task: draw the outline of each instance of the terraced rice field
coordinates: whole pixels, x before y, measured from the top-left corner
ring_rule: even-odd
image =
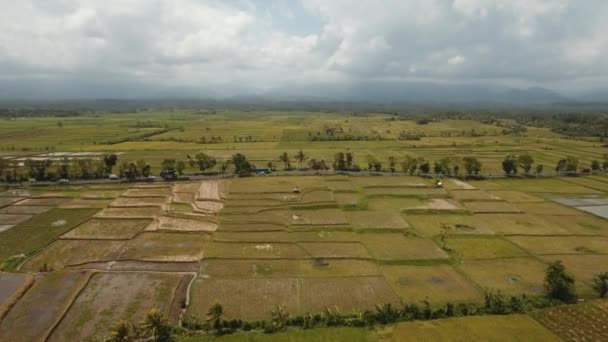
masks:
[[[462,181],[448,182],[445,188],[436,187],[433,180],[408,176],[356,177],[338,176],[273,176],[142,186],[119,189],[61,188],[62,197],[33,197],[25,191],[11,197],[0,210],[0,218],[6,229],[0,224],[0,262],[15,259],[13,272],[39,272],[31,287],[0,322],[0,335],[15,338],[12,332],[35,320],[38,326],[28,331],[24,339],[73,340],[98,340],[106,336],[112,323],[123,317],[140,318],[151,307],[158,307],[177,322],[188,293],[187,313],[204,318],[209,306],[218,300],[224,306],[226,318],[245,319],[268,318],[273,305],[284,305],[290,314],[318,313],[328,308],[346,312],[374,309],[376,304],[420,303],[424,299],[434,304],[482,302],[484,291],[491,289],[514,295],[542,296],[544,271],[549,262],[561,259],[576,279],[580,296],[593,296],[590,285],[598,265],[608,265],[608,221],[578,208],[603,205],[602,199],[608,197],[590,183],[560,179],[498,180],[466,183]],[[383,340],[407,340],[404,325],[417,337],[441,340],[447,336],[437,332],[461,327],[477,338],[493,338],[492,328],[550,340],[554,338],[577,339],[579,335],[552,323],[554,314],[544,313],[534,317],[518,316],[509,321],[492,317],[448,320],[440,322],[419,323],[405,324],[366,333],[369,338]],[[0,273],[0,302],[18,291],[26,275],[9,278]],[[97,200],[98,208],[67,209],[63,206]],[[591,336],[603,337],[603,331],[589,328]],[[576,312],[557,312],[556,316],[580,315]],[[589,309],[592,315],[601,317],[600,312]],[[45,306],[33,306],[45,298]]]

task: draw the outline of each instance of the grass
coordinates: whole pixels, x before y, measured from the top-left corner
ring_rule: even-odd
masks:
[[[30,254],[44,247],[63,234],[82,223],[97,212],[97,209],[53,209],[36,216],[29,220],[19,224],[5,232],[0,233],[0,259],[19,254]]]

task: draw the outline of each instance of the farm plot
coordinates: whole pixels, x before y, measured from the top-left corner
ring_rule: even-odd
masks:
[[[84,272],[51,272],[37,277],[33,285],[17,303],[0,323],[0,336],[7,341],[43,341],[53,327],[59,320],[78,292],[86,283],[91,274]]]
[[[596,206],[608,205],[608,198],[600,197],[596,195],[589,195],[591,196],[579,197],[562,197],[552,198],[552,200],[563,205],[571,207]]]
[[[452,178],[451,178],[444,182],[444,187],[449,190],[477,190],[474,186],[469,183],[464,182],[460,180]]]
[[[527,252],[509,242],[497,237],[479,237],[450,237],[447,242],[447,246],[452,254],[462,259],[484,259],[508,257],[528,256]]]
[[[385,195],[392,196],[409,197],[407,196],[416,197],[436,197],[447,196],[446,190],[442,188],[432,187],[410,187],[388,186],[376,186],[372,187],[365,187],[363,191],[366,195],[371,196],[381,196]]]
[[[532,258],[521,258],[511,258],[480,260],[469,260],[461,263],[460,268],[467,274],[470,279],[483,288],[499,290],[505,294],[514,295],[524,294],[540,295],[543,291],[543,284],[546,265]]]
[[[25,284],[30,276],[23,274],[0,273],[0,316],[1,318],[3,310],[7,305],[8,303]]]
[[[491,191],[487,193],[498,197],[510,203],[524,203],[543,202],[544,200],[543,198],[532,195],[524,192],[518,191],[502,190],[497,191]]]
[[[221,303],[225,311],[225,317],[229,319],[235,318],[242,319],[261,319],[270,317],[270,311],[277,305],[283,305],[288,312],[296,314],[301,312],[298,302],[298,296],[299,280],[295,278],[262,278],[240,279],[229,279],[210,278],[195,280],[191,290],[191,304],[186,311],[191,314],[204,318],[210,306],[216,302]]]
[[[305,191],[302,195],[300,202],[301,203],[334,203],[334,199],[333,192],[329,190],[323,189],[315,189],[317,190]]]
[[[450,195],[454,198],[460,201],[502,201],[503,199],[497,196],[481,190],[450,190]]]
[[[494,232],[476,220],[470,215],[453,215],[448,214],[444,215],[408,215],[406,218],[414,229],[423,236],[428,237],[432,237],[441,234],[442,225],[446,225],[452,229],[452,233],[459,234],[494,234]]]
[[[574,235],[601,235],[608,236],[608,226],[605,219],[592,215],[583,213],[583,215],[571,216],[544,216],[543,218],[548,222],[563,229],[567,230]]]
[[[476,214],[471,217],[473,226],[480,226],[499,234],[546,235],[567,235],[572,234],[572,227],[563,227],[563,224],[558,224],[549,218],[551,217],[543,215],[517,214]],[[560,216],[563,217],[570,217],[568,216]]]
[[[218,232],[213,235],[213,240],[219,242],[248,242],[259,243],[294,242],[293,235],[285,231],[277,231],[275,232]]]
[[[590,304],[581,304],[577,305],[568,305],[545,309],[532,314],[534,318],[552,332],[565,341],[604,341],[608,340],[608,312],[602,310]]]
[[[581,215],[581,212],[571,208],[556,203],[546,202],[541,203],[521,203],[516,205],[521,209],[527,213],[531,214],[542,215],[565,216]]]
[[[360,187],[398,187],[396,186],[405,187],[429,187],[433,186],[432,182],[427,180],[422,179],[418,177],[408,176],[377,177],[361,176],[349,177],[349,180],[354,184]]]
[[[414,237],[407,237],[402,234],[394,234],[390,233],[382,234],[360,234],[360,240],[372,254],[374,258],[382,260],[412,260],[435,259],[442,259],[448,257],[446,253],[436,244],[430,239]]]
[[[172,190],[173,194],[177,193],[190,193],[194,194],[198,192],[201,185],[201,182],[177,182],[173,185]]]
[[[8,206],[25,199],[25,197],[0,197],[0,208]]]
[[[314,258],[361,258],[366,259],[371,257],[367,249],[361,243],[345,242],[302,242],[298,243],[302,248]]]
[[[118,197],[124,192],[120,190],[112,190],[98,189],[100,190],[96,190],[84,191],[80,193],[80,198],[85,199],[113,199]]]
[[[223,210],[221,217],[221,223],[220,230],[224,230],[224,223],[231,224],[237,224],[241,226],[250,223],[258,223],[276,225],[286,227],[291,222],[293,214],[288,210],[267,210],[262,212],[250,213],[245,214],[241,213],[227,213]],[[259,230],[253,227],[246,226],[244,230],[252,229],[250,230]]]
[[[230,194],[238,194],[257,193],[262,194],[275,193],[294,194],[293,190],[297,188],[299,191],[303,192],[314,189],[327,189],[322,177],[301,177],[279,176],[277,177],[261,177],[245,179],[246,178],[238,178],[233,180],[230,186]]]
[[[314,260],[304,260],[299,262],[300,270],[299,268],[300,277],[312,277],[316,278],[323,277],[358,277],[381,276],[381,270],[375,262],[367,260],[345,259],[316,259]]]
[[[171,201],[174,203],[182,203],[186,204],[192,202],[195,198],[195,194],[193,193],[178,192],[174,192]]]
[[[146,230],[151,231],[163,231],[186,232],[213,232],[217,230],[218,225],[213,222],[204,221],[196,218],[189,219],[185,218],[166,216],[162,216],[155,220],[154,224],[147,226]]]
[[[549,179],[499,179],[483,182],[476,182],[476,184],[479,188],[491,190],[511,190],[532,193],[548,193],[571,194],[600,194],[601,192],[587,187],[567,182],[560,179],[553,178]]]
[[[291,219],[291,225],[318,225],[323,226],[342,225],[346,225],[349,223],[344,212],[338,209],[319,209],[315,210],[305,209],[294,209]]]
[[[165,198],[171,194],[170,188],[151,188],[147,189],[143,188],[131,188],[122,194],[122,196],[127,197],[152,197]]]
[[[0,214],[0,222],[4,225],[10,225],[10,227],[14,226],[15,225],[26,221],[33,217],[33,215],[21,214]]]
[[[92,218],[63,235],[62,238],[67,239],[123,239],[130,239],[134,237],[152,223],[153,219],[118,219]]]
[[[352,228],[359,229],[397,229],[399,230],[408,228],[409,226],[400,213],[392,212],[366,211],[347,211],[345,213]]]
[[[92,276],[88,284],[76,299],[64,318],[50,336],[49,341],[96,341],[106,338],[111,328],[120,319],[136,322],[140,321],[150,308],[159,308],[164,314],[169,314],[173,297],[177,287],[183,276],[174,274],[144,273],[99,273]]]
[[[591,289],[584,284],[592,284],[592,280],[595,275],[600,272],[604,272],[605,265],[608,265],[608,255],[552,255],[550,256],[545,256],[541,257],[544,261],[549,262],[561,260],[566,268],[577,280],[576,284],[579,291],[587,294],[591,294]],[[599,267],[600,265],[604,267]]]
[[[166,203],[166,199],[162,197],[119,197],[110,203],[110,206],[115,207],[135,207],[156,206],[160,206]]]
[[[88,199],[76,198],[62,204],[57,207],[60,208],[68,209],[91,208],[100,208],[98,209],[104,208],[109,205],[111,200],[101,199]]]
[[[125,243],[123,250],[118,260],[152,261],[165,262],[192,262],[201,260],[203,256],[203,252],[208,244],[210,237],[202,234],[184,233],[167,233],[145,232]]]
[[[342,312],[350,312],[354,310],[363,310],[375,308],[377,304],[383,304],[390,303],[394,305],[399,304],[399,299],[385,279],[382,277],[339,277],[335,278],[302,278],[301,300],[300,298],[302,310],[308,312],[320,312],[326,308],[337,308]]]
[[[591,206],[577,207],[577,209],[590,213],[603,218],[608,219],[608,205],[605,205],[601,206]]]
[[[329,230],[316,230],[314,231],[298,231],[289,233],[293,241],[300,242],[360,242],[359,234],[349,231],[341,231],[337,230],[333,231]]]
[[[152,218],[160,215],[161,211],[161,207],[157,206],[152,206],[148,207],[136,207],[130,208],[112,207],[106,208],[100,211],[96,216],[100,217],[117,218],[121,219],[126,218]]]
[[[425,202],[417,198],[406,198],[384,197],[375,197],[368,200],[368,209],[373,210],[386,212],[387,211],[400,212],[409,209],[414,209],[423,206]]]
[[[197,193],[196,198],[201,200],[205,199],[210,200],[220,200],[225,197],[226,191],[230,181],[220,180],[208,180],[201,182]]]
[[[15,204],[16,205],[33,206],[58,206],[70,200],[69,198],[59,197],[52,197],[48,198],[30,198],[22,200]]]
[[[450,199],[432,198],[427,200],[420,206],[405,210],[409,213],[424,212],[439,212],[460,211],[464,210],[461,206],[456,200]]]
[[[378,331],[376,335],[379,341],[410,342],[425,341],[448,342],[460,341],[459,337],[467,341],[484,341],[507,342],[534,341],[558,342],[562,340],[546,329],[528,315],[510,315],[508,316],[492,316],[462,317],[436,320],[432,321],[421,321],[400,323],[394,326],[388,326]]]
[[[309,254],[297,244],[291,243],[239,243],[213,242],[208,247],[204,258],[238,259],[295,259],[310,258]]]
[[[583,186],[591,189],[598,190],[604,192],[608,192],[608,183],[601,181],[596,180],[586,177],[570,177],[566,178],[563,178],[563,181]]]
[[[334,200],[341,206],[347,206],[351,207],[357,205],[361,201],[363,197],[359,193],[353,192],[335,192],[333,196],[334,196]]]
[[[507,202],[497,201],[468,201],[464,202],[464,206],[473,213],[518,213],[522,212],[522,210]]]
[[[95,213],[96,209],[53,209],[15,226],[10,230],[0,233],[0,258],[13,256],[19,254],[28,254],[37,250],[50,243],[58,237],[85,221]]]
[[[417,303],[427,298],[434,304],[449,302],[463,302],[480,301],[483,297],[479,290],[450,265],[440,264],[429,266],[411,266],[407,265],[391,266],[382,266],[382,272],[389,283],[400,298],[406,303]]]
[[[203,277],[226,278],[289,278],[298,277],[300,273],[300,260],[268,259],[208,259],[202,261],[200,275]]]
[[[560,254],[608,254],[608,238],[604,237],[590,236],[511,236],[507,238],[525,249],[537,255]]]
[[[205,213],[217,213],[223,209],[225,205],[221,202],[213,201],[209,201],[197,200],[193,202],[195,211],[199,211]]]
[[[35,255],[24,263],[20,269],[37,272],[45,268],[48,269],[59,270],[71,266],[83,265],[89,263],[113,261],[118,257],[122,249],[123,242],[119,241],[87,240],[57,240],[50,245],[41,252]]]

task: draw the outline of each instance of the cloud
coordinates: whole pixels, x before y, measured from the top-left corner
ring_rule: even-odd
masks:
[[[573,0],[359,0],[355,5],[349,0],[256,1],[252,0],[105,0],[22,0],[6,1],[0,14],[0,80],[5,86],[15,81],[53,80],[104,83],[110,86],[113,82],[196,89],[221,88],[227,95],[233,90],[256,92],[278,87],[326,82],[361,82],[383,80],[423,80],[443,82],[481,82],[549,86],[559,83],[561,90],[575,89],[591,79],[594,85],[608,83],[608,60],[602,57],[608,53],[608,26],[604,19],[608,14],[608,2],[601,0],[578,1]]]

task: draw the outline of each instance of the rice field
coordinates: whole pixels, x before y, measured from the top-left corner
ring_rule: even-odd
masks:
[[[273,305],[284,305],[291,315],[321,312],[328,308],[347,312],[373,310],[377,304],[419,303],[427,298],[432,304],[482,302],[484,291],[491,289],[514,295],[543,296],[543,275],[548,262],[561,259],[577,280],[579,295],[587,300],[594,295],[589,286],[598,266],[608,264],[608,179],[604,175],[468,181],[447,177],[441,187],[431,178],[397,175],[368,176],[362,175],[264,176],[216,180],[138,184],[30,186],[0,192],[0,267],[8,267],[11,279],[0,272],[0,303],[15,292],[26,272],[37,272],[34,284],[0,322],[0,336],[15,340],[102,340],[118,318],[140,319],[154,305],[176,322],[182,309],[203,319],[210,305],[218,300],[224,307],[227,320],[268,318]],[[120,152],[121,161],[145,159],[157,174],[163,158],[184,159],[203,150],[219,160],[212,173],[234,153],[244,153],[255,166],[264,167],[269,161],[281,171],[278,155],[285,151],[291,156],[301,149],[310,157],[332,163],[335,152],[351,152],[357,165],[366,168],[365,156],[374,155],[386,170],[388,157],[422,157],[431,162],[447,157],[477,156],[483,163],[483,174],[502,174],[500,162],[506,153],[529,152],[550,171],[563,154],[579,156],[582,168],[605,152],[595,142],[563,139],[545,129],[532,128],[520,137],[503,136],[499,127],[472,121],[446,120],[421,126],[410,120],[388,121],[384,113],[356,116],[331,113],[222,113],[205,115],[146,113],[144,117],[184,126],[141,141],[128,141],[111,145],[102,142],[116,136],[117,126],[125,131],[122,135],[142,134],[147,129],[129,127],[145,114],[107,115],[113,119],[92,128],[85,118],[66,119],[66,127],[60,136],[48,127],[50,118],[42,118],[15,147],[35,149],[58,140],[67,153]],[[413,340],[448,340],[457,335],[469,340],[605,340],[604,330],[598,329],[606,309],[595,305],[592,309],[543,311],[533,318],[525,315],[456,318],[437,321],[404,323],[370,330],[335,329],[287,332],[276,335],[242,335],[243,339],[263,340],[293,336],[303,340],[331,339],[402,341]],[[382,132],[386,139],[363,141],[309,141],[327,125],[336,125],[361,135]],[[0,145],[13,141],[17,133],[25,134],[23,123],[10,121],[0,127]],[[400,130],[418,130],[426,135],[417,142],[397,140]],[[444,132],[460,132],[471,127],[486,134],[478,137],[447,137]],[[196,142],[202,134],[222,136],[224,143],[202,145]],[[233,135],[245,129],[257,141],[241,144]],[[186,173],[198,171],[187,165]],[[305,166],[292,159],[292,166]]]

